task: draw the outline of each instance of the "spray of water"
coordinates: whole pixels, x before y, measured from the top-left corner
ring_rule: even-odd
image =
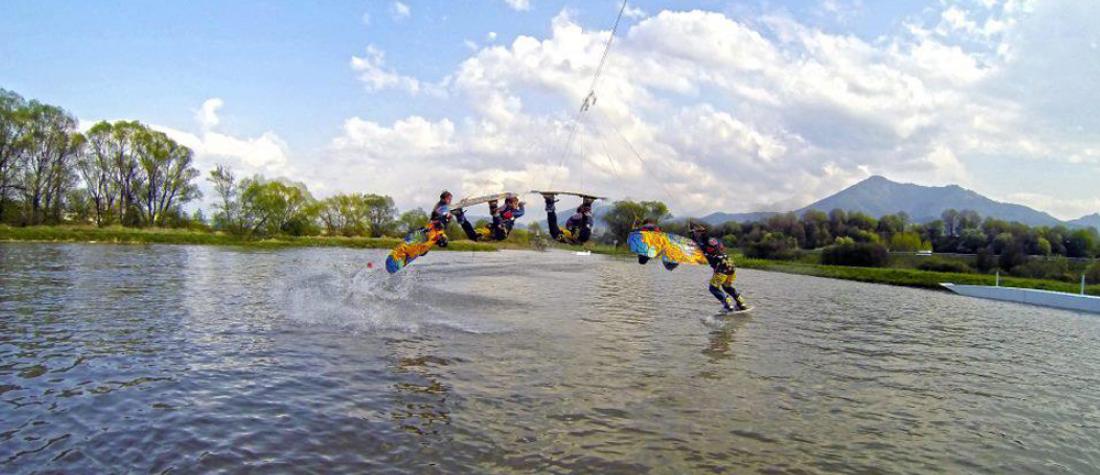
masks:
[[[358,267],[351,269],[334,267],[328,269],[297,275],[287,276],[277,293],[287,317],[295,322],[332,326],[362,331],[392,331],[415,332],[420,330],[420,326],[416,321],[403,317],[430,309],[421,309],[416,299],[408,298],[417,285],[416,275],[411,273],[393,276],[377,270]]]
[[[407,271],[392,275],[376,267],[357,266],[353,268],[335,267],[288,275],[276,291],[287,318],[298,323],[338,327],[355,331],[378,332],[393,331],[415,333],[431,326],[471,333],[495,333],[502,330],[475,319],[468,319],[442,308],[435,307],[430,297],[435,291],[421,279],[419,272]]]

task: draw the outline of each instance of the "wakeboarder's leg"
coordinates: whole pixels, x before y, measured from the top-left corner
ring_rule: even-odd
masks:
[[[472,224],[467,220],[462,209],[451,210],[451,213],[459,223],[464,232],[471,241],[479,241],[479,235],[474,229]]]
[[[722,288],[733,299],[736,304],[736,310],[744,310],[747,308],[747,304],[744,299],[736,290],[732,285],[727,285]]]
[[[577,241],[581,244],[585,243],[590,240],[592,232],[592,218],[588,212],[583,215],[577,236]]]
[[[557,200],[553,194],[543,194],[546,206],[547,219],[549,232],[552,238],[556,240],[560,240],[562,235],[558,222],[556,214],[555,203]]]
[[[721,288],[714,285],[709,285],[709,291],[722,303],[725,310],[730,311],[734,310],[736,303],[733,299],[725,294]]]

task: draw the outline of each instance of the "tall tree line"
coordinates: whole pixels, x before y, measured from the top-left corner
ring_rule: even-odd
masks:
[[[21,225],[58,224],[63,222],[91,220],[98,225],[163,226],[169,218],[183,215],[182,205],[201,196],[195,181],[200,174],[193,166],[193,152],[164,134],[135,121],[99,122],[84,133],[78,132],[78,120],[62,108],[26,99],[13,92],[0,89],[0,222]]]

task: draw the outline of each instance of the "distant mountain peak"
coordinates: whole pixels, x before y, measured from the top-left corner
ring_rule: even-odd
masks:
[[[1067,224],[1073,225],[1073,226],[1090,227],[1090,226],[1100,230],[1100,212],[1087,215],[1081,217],[1067,222]]]
[[[798,215],[810,210],[818,210],[826,212],[836,209],[862,212],[876,217],[905,211],[915,222],[926,222],[939,219],[943,212],[948,209],[965,210],[974,210],[984,217],[992,217],[1008,221],[1016,221],[1033,226],[1066,224],[1050,215],[1018,204],[1002,203],[955,184],[943,186],[927,186],[910,183],[899,183],[881,175],[872,175],[834,194],[795,211]],[[714,213],[704,218],[708,223],[719,223],[732,220],[739,221],[761,220],[778,213],[765,212],[735,214]],[[1094,218],[1084,217],[1067,224],[1085,226],[1094,225],[1100,228],[1100,212]]]

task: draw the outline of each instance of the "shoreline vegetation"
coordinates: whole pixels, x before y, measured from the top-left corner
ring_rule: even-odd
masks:
[[[947,291],[939,284],[948,283],[967,285],[995,285],[996,277],[990,274],[928,271],[919,269],[888,267],[860,267],[838,266],[746,258],[739,256],[735,259],[738,266],[743,268],[836,279]],[[1080,285],[1056,280],[1024,278],[1002,275],[1000,285],[1004,287],[1013,287],[1066,292],[1075,294],[1080,292]],[[1088,295],[1100,296],[1100,285],[1088,285],[1085,290]]]
[[[340,247],[360,249],[389,249],[398,244],[401,239],[390,237],[373,238],[369,237],[317,236],[305,237],[284,236],[265,239],[249,239],[225,233],[178,229],[77,226],[43,226],[13,227],[0,225],[0,242],[143,244],[206,245],[269,249],[300,247]],[[734,259],[741,268],[861,282],[939,290],[942,282],[976,285],[994,285],[995,277],[990,274],[928,271],[914,268],[833,266],[799,261],[785,261],[753,258],[737,255]],[[1001,286],[1028,288],[1076,293],[1080,290],[1079,285],[1063,281],[1002,276]],[[453,240],[444,251],[489,252],[501,250],[535,250],[531,247],[514,242],[492,243],[479,243],[463,240]],[[621,257],[632,255],[628,250],[610,245],[599,244],[586,247],[593,253]],[[1090,285],[1085,288],[1087,294],[1100,296],[1100,285]]]
[[[281,236],[259,239],[224,233],[170,228],[132,228],[117,226],[104,227],[86,226],[41,226],[13,227],[0,225],[0,242],[86,243],[129,244],[164,244],[229,246],[253,248],[322,247],[340,247],[362,249],[391,249],[401,242],[400,238],[388,237],[298,236]],[[451,241],[448,247],[435,249],[446,251],[463,251],[486,252],[497,251],[500,247],[489,244],[466,241]]]

